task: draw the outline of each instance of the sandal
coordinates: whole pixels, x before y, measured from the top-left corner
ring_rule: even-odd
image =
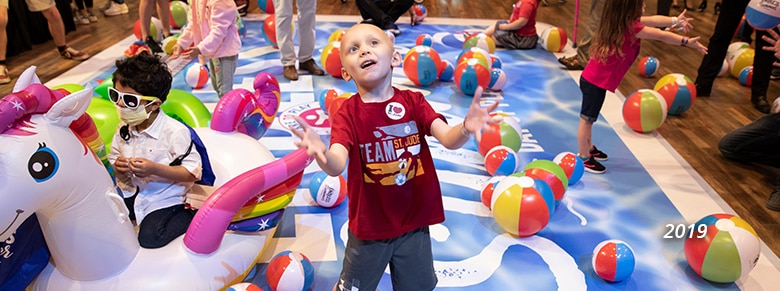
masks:
[[[582,70],[585,68],[584,67],[580,62],[577,56],[575,55],[576,56],[566,57],[562,57],[558,59],[559,63],[563,64],[566,68],[568,70]]]

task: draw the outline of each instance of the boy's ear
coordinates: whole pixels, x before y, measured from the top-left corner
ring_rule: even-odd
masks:
[[[353,78],[351,76],[344,67],[342,67],[341,70],[341,74],[343,79],[348,82]]]
[[[395,51],[394,49],[392,59],[391,65],[392,63],[392,67],[397,67],[401,65],[402,59],[400,52],[399,53],[396,49]]]

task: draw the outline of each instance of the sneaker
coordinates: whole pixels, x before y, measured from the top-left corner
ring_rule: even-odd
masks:
[[[780,79],[780,68],[774,67],[773,68],[771,71],[770,79],[773,80],[775,80]]]
[[[113,1],[109,0],[105,3],[105,5],[99,8],[100,11],[104,11],[110,8],[111,7],[111,3],[113,3]]]
[[[584,170],[591,173],[600,174],[605,172],[606,171],[606,167],[601,164],[595,157],[591,155],[591,156],[584,160],[583,161],[584,166]]]
[[[0,65],[0,84],[6,84],[11,82],[9,71],[6,65]]]
[[[776,211],[780,211],[780,176],[778,176],[775,183],[773,191],[770,194],[765,204],[766,207],[771,210]]]
[[[86,53],[73,48],[66,45],[66,49],[60,52],[61,56],[66,59],[70,59],[74,60],[81,61],[88,59],[90,56]]]
[[[84,15],[85,16],[78,16],[78,21],[76,22],[83,25],[87,25],[90,24],[90,20],[89,20],[88,16]]]
[[[97,16],[93,13],[91,13],[87,15],[88,20],[91,22],[97,22],[98,20]]]
[[[400,35],[402,33],[396,24],[391,24],[385,27],[385,31],[389,32],[396,36]]]
[[[153,53],[162,53],[163,51],[159,43],[156,42],[151,36],[147,36],[147,37],[145,41],[146,44]]]
[[[129,12],[128,7],[126,4],[118,4],[112,1],[110,2],[110,7],[104,11],[103,11],[106,16],[115,16],[119,15],[126,14]]]
[[[592,149],[590,151],[590,156],[595,158],[595,159],[600,161],[604,161],[608,160],[608,155],[605,153],[597,149],[595,145],[594,145]]]

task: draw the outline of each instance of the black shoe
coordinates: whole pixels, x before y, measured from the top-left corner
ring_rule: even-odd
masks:
[[[387,25],[384,30],[389,32],[396,36],[398,36],[402,33],[396,24],[389,24],[391,25]]]
[[[590,156],[595,158],[595,159],[600,161],[604,161],[608,160],[608,155],[605,153],[597,149],[595,145],[594,145],[592,149],[590,151]]]
[[[720,11],[721,7],[721,3],[720,2],[716,2],[714,6],[714,15],[718,15]]]
[[[700,83],[696,83],[695,85],[696,89],[697,97],[710,97],[711,91],[711,84],[709,87],[705,87],[704,85]]]
[[[770,112],[771,107],[764,96],[760,96],[756,97],[751,97],[751,102],[756,109],[761,112],[767,114]]]
[[[162,53],[163,51],[159,44],[150,36],[147,36],[146,40],[145,41],[146,44],[153,53]]]
[[[375,21],[371,18],[367,18],[369,19],[365,19],[360,22],[362,24],[369,24],[376,25]]]
[[[594,156],[589,157],[583,161],[584,166],[584,170],[591,173],[600,174],[605,172],[606,171],[606,167],[602,165],[599,161],[596,160]]]
[[[705,0],[703,1],[702,1],[697,10],[699,11],[697,12],[704,12],[706,10],[707,6],[707,4],[708,4],[706,0]]]
[[[775,183],[773,191],[770,194],[765,204],[766,207],[771,210],[776,211],[780,211],[780,176],[778,176]]]

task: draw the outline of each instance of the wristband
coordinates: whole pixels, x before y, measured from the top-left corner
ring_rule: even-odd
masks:
[[[683,36],[681,40],[681,41],[680,45],[683,46],[687,46],[688,42],[689,42],[689,38],[685,36]]]
[[[465,127],[465,119],[464,119],[461,125],[461,129],[460,130],[462,135],[467,136],[467,137],[471,135],[471,134]]]

